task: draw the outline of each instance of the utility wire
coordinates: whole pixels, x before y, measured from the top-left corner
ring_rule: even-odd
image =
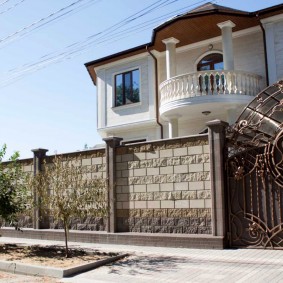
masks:
[[[17,36],[18,37],[22,34],[35,27],[40,24],[41,26],[46,24],[43,22],[45,21],[65,11],[66,10],[71,8],[83,2],[84,1],[88,1],[86,0],[78,0],[74,2],[54,12],[53,12],[47,16],[40,19],[24,27],[9,35],[5,37],[0,39],[0,44],[2,44],[12,40]],[[67,14],[73,11],[74,9],[73,10],[65,12],[64,14],[57,17],[54,20],[59,19],[58,18],[58,17],[62,17]],[[94,0],[92,0],[88,0],[89,3],[90,2]],[[52,21],[54,21],[53,20],[49,20],[48,23]],[[95,3],[98,1],[97,0],[93,2]]]
[[[9,7],[5,10],[0,12],[0,16],[1,15],[13,9],[25,1],[27,0],[21,0],[19,1],[13,5]]]
[[[92,39],[97,37],[98,35],[102,34],[106,35],[116,30],[122,26],[132,21],[133,18],[138,19],[138,17],[142,17],[143,16],[146,15],[145,12],[149,13],[153,11],[153,9],[157,9],[161,7],[159,6],[169,1],[171,0],[159,0],[145,8],[141,10],[111,26],[102,31],[92,35],[86,38],[85,40],[76,42],[71,44],[64,48],[63,50],[67,49],[71,49],[70,50],[71,55],[73,52],[72,48],[77,47],[75,48],[79,48],[84,47],[83,43],[87,42]],[[44,60],[37,62],[41,63],[47,60],[51,60],[54,58],[49,58],[47,57],[51,55],[59,52],[53,52],[48,54],[41,57],[40,59],[46,58]],[[68,55],[67,53],[63,51],[58,51],[61,52],[57,55],[59,58],[64,55]],[[30,67],[36,64],[37,63],[34,64],[25,64],[25,67]],[[143,15],[141,16],[140,14],[143,13]],[[14,68],[13,71],[15,70]]]
[[[5,4],[11,0],[6,0],[2,2],[1,1],[0,6],[1,6]]]
[[[151,6],[155,5],[156,9],[162,5],[168,5],[171,3],[178,1],[179,0],[171,0],[169,3],[169,0],[163,1],[160,0],[155,2],[155,3],[113,25],[101,32],[99,32],[88,37],[85,40],[76,42],[69,45],[62,51],[58,52],[54,52],[41,56],[39,60],[32,63],[25,64],[20,67],[9,70],[8,74],[10,77],[0,83],[0,85],[7,85],[19,79],[32,72],[35,72],[50,65],[50,64],[59,63],[66,60],[71,59],[76,56],[85,52],[88,48],[94,44],[99,45],[107,42],[111,42],[116,41],[126,36],[130,33],[135,33],[141,30],[147,29],[148,26],[152,26],[152,24],[174,13],[186,10],[191,7],[207,1],[205,0],[196,2],[190,5],[185,7],[163,15],[157,18],[150,20],[144,22],[132,27],[119,31],[121,32],[112,33],[117,30],[117,25],[119,25],[119,28],[124,26],[131,22],[133,18],[137,19],[144,16],[154,10],[150,9],[147,9]],[[96,37],[100,35],[103,35],[97,39]],[[145,14],[146,8],[148,12]],[[105,30],[107,32],[104,34]]]

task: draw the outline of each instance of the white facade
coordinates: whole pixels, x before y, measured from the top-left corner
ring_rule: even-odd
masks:
[[[245,105],[249,103],[257,93],[267,86],[267,75],[271,84],[283,77],[283,11],[281,13],[260,19],[265,32],[266,44],[266,53],[264,43],[264,35],[260,24],[237,30],[237,24],[227,17],[227,21],[216,23],[220,34],[188,44],[182,45],[182,39],[172,35],[162,40],[165,50],[159,51],[155,46],[159,42],[152,42],[151,55],[146,49],[133,55],[131,51],[122,58],[117,57],[105,63],[101,61],[93,67],[90,63],[90,67],[95,70],[98,99],[97,109],[98,117],[98,130],[102,137],[117,136],[122,137],[125,141],[150,140],[164,138],[197,134],[206,129],[205,122],[215,119],[220,119],[233,124]],[[139,102],[119,106],[115,106],[115,75],[127,72],[132,70],[139,70],[140,80],[139,92],[140,98]],[[201,59],[208,55],[215,53],[222,54],[224,71],[198,71],[197,66]],[[266,70],[265,59],[269,64]],[[157,71],[153,55],[156,59]]]

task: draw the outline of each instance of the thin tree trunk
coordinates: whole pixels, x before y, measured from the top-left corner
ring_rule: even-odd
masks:
[[[65,246],[66,258],[70,257],[69,256],[68,243],[68,229],[67,225],[68,225],[66,221],[64,221],[64,230],[65,242]]]

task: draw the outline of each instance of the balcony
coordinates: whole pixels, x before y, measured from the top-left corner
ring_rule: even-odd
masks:
[[[160,100],[160,112],[161,116],[174,115],[187,115],[188,106],[195,106],[190,108],[190,116],[194,113],[199,113],[204,110],[215,111],[227,110],[231,107],[239,106],[243,106],[250,102],[250,101],[254,95],[255,97],[260,90],[260,83],[261,77],[258,75],[249,73],[242,71],[201,71],[199,72],[191,73],[173,77],[165,81],[160,84],[160,91],[161,95]]]

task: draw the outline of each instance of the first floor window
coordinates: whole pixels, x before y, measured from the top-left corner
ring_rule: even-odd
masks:
[[[140,79],[139,70],[137,69],[135,70],[134,70],[119,74],[115,76],[115,106],[120,106],[128,104],[135,103],[140,101]]]

